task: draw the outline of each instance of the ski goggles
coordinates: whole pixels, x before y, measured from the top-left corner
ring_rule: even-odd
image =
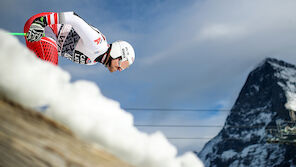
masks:
[[[118,62],[118,64],[121,70],[122,71],[129,67],[129,63],[127,59],[125,58],[121,58]]]

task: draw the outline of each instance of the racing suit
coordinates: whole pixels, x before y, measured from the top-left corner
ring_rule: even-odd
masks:
[[[110,57],[107,52],[110,47],[105,37],[99,30],[88,24],[81,18],[73,12],[64,12],[60,13],[50,12],[42,13],[32,16],[26,23],[24,27],[24,31],[26,34],[29,30],[30,26],[35,19],[40,17],[44,17],[46,22],[44,37],[42,37],[40,41],[30,42],[26,40],[26,44],[28,48],[34,52],[38,57],[46,61],[48,61],[56,65],[58,64],[58,56],[62,56],[76,63],[83,64],[91,65],[95,64],[99,62],[106,65],[107,62]]]

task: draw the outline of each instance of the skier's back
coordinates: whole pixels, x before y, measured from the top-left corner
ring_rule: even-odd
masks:
[[[116,41],[109,45],[106,38],[99,30],[88,24],[80,17],[73,12],[64,12],[60,13],[48,12],[46,13],[42,13],[32,16],[26,23],[24,27],[24,32],[27,33],[26,40],[27,47],[33,51],[34,51],[37,56],[42,59],[57,65],[58,63],[58,55],[66,58],[76,63],[91,65],[97,64],[98,62],[103,64],[108,68],[110,72],[121,71],[129,67],[134,62],[135,56],[134,49],[128,42],[122,41]]]

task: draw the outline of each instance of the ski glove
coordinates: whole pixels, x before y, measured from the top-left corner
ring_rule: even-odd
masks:
[[[27,33],[27,37],[26,37],[29,42],[33,42],[41,40],[41,39],[44,35],[44,27],[47,26],[46,18],[42,16],[43,17],[39,17],[34,20],[30,27],[28,32]]]

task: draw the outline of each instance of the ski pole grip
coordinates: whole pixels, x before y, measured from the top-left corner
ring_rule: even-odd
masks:
[[[9,33],[10,35],[23,36],[27,36],[27,33],[15,33],[11,32],[13,33]]]

